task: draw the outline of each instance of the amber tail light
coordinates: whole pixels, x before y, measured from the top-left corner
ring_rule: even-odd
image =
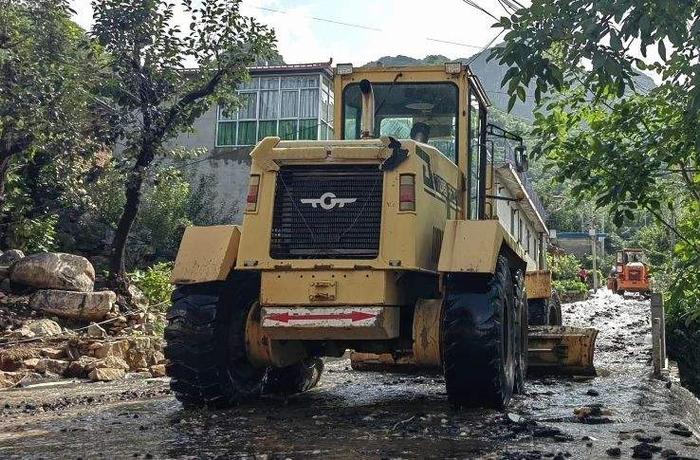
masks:
[[[416,206],[415,201],[416,197],[415,188],[415,176],[412,174],[400,174],[399,201],[399,211],[416,211]]]
[[[246,212],[255,212],[257,209],[258,196],[260,180],[260,175],[251,175],[249,185],[247,199]]]

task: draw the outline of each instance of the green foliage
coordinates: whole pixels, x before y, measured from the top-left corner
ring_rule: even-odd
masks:
[[[700,329],[700,252],[693,250],[694,245],[700,245],[700,204],[696,203],[687,210],[681,218],[679,226],[686,238],[678,242],[675,248],[675,265],[673,273],[673,280],[670,287],[667,302],[667,307],[671,321],[683,321],[687,324],[694,323],[696,327]]]
[[[37,218],[23,218],[13,223],[11,230],[8,236],[9,245],[14,248],[20,249],[28,253],[48,252],[56,249],[56,228],[58,217],[54,215]]]
[[[248,76],[247,67],[262,57],[274,58],[274,33],[251,18],[240,15],[241,0],[203,0],[197,3],[187,0],[179,3],[179,7],[188,19],[188,30],[184,33],[174,19],[175,3],[167,0],[94,0],[94,23],[92,34],[109,57],[110,73],[104,76],[100,90],[110,101],[114,121],[114,134],[124,144],[123,159],[128,171],[125,183],[126,201],[116,229],[112,246],[111,273],[117,278],[123,278],[127,242],[139,209],[142,190],[154,160],[171,152],[165,146],[166,141],[191,128],[195,120],[215,103],[233,107],[238,103],[234,88]],[[181,208],[166,215],[172,221],[181,218]],[[183,190],[179,190],[165,198],[173,200],[183,195]],[[196,71],[185,70],[185,64],[196,67]],[[157,193],[168,193],[156,187]]]
[[[578,280],[578,273],[580,269],[581,263],[574,254],[568,254],[566,255],[548,255],[548,265],[552,273],[553,280]]]
[[[129,278],[144,294],[148,300],[151,307],[158,306],[161,311],[165,310],[173,290],[173,287],[170,281],[170,276],[172,269],[172,264],[168,263],[159,263],[150,267],[144,271],[138,270],[129,273]]]
[[[96,77],[96,52],[81,29],[70,20],[71,11],[66,0],[0,0],[0,226],[0,244],[38,249],[52,247],[50,228],[60,225],[62,221],[46,217],[74,210],[85,197],[79,183],[85,170],[82,163],[98,148],[100,117],[92,112],[93,102],[91,93]]]
[[[693,0],[670,2],[662,0],[604,2],[600,1],[534,0],[531,5],[500,21],[500,26],[507,30],[504,46],[495,49],[492,56],[510,67],[502,83],[514,101],[526,87],[534,86],[538,106],[533,133],[539,140],[533,150],[537,155],[544,156],[556,166],[555,178],[559,183],[572,182],[571,193],[576,200],[594,200],[597,207],[610,209],[616,226],[653,216],[656,223],[627,236],[648,251],[657,287],[667,290],[669,321],[697,321],[700,315],[700,68],[697,63],[700,46],[700,2]],[[662,82],[657,88],[645,88],[635,83],[640,70],[648,70],[661,76]],[[654,60],[646,54],[649,46],[657,51],[659,58]]]
[[[170,260],[174,259],[184,230],[191,222],[187,214],[191,188],[179,170],[173,167],[166,167],[157,173],[153,185],[145,190],[144,197],[144,203],[139,211],[133,235],[132,246],[145,242],[154,254]]]
[[[588,290],[588,286],[584,283],[578,280],[566,279],[568,280],[557,280],[553,281],[553,286],[556,291],[560,293],[576,293],[585,294]]]
[[[700,69],[692,64],[700,39],[696,29],[700,19],[700,5],[695,1],[676,2],[671,8],[666,1],[639,2],[628,0],[613,3],[588,0],[573,3],[561,0],[540,0],[519,11],[501,25],[507,29],[506,46],[494,49],[493,56],[511,67],[504,81],[512,98],[517,96],[517,89],[534,83],[542,97],[550,89],[558,90],[536,116],[534,135],[540,138],[534,152],[547,155],[559,168],[557,175],[560,181],[574,181],[573,196],[577,198],[595,197],[597,206],[610,206],[617,226],[625,219],[634,220],[639,210],[644,210],[663,220],[663,210],[674,208],[680,192],[700,201],[700,177],[696,173],[700,148],[700,132],[697,128],[700,111]],[[648,63],[635,57],[629,50],[635,39],[640,39],[642,51],[665,40],[673,45],[673,52],[659,61]],[[634,78],[638,72],[635,67],[649,68],[663,75],[664,83],[655,89],[641,88],[639,94],[629,94],[635,89]],[[590,72],[584,69],[585,62],[593,63]]]

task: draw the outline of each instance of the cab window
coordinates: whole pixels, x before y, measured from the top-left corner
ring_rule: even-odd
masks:
[[[375,98],[375,123],[374,132],[382,136],[390,136],[402,139],[413,139],[433,146],[453,162],[457,163],[457,126],[459,91],[454,83],[373,83]],[[343,139],[358,139],[360,135],[360,122],[362,114],[361,95],[359,84],[352,83],[345,88],[343,98]]]

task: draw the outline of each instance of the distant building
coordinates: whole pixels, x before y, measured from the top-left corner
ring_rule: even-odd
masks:
[[[241,108],[232,114],[220,107],[213,107],[196,120],[191,132],[181,134],[170,144],[190,149],[205,148],[208,154],[201,161],[193,162],[194,175],[190,179],[195,184],[205,177],[210,177],[216,188],[218,205],[227,209],[234,222],[242,220],[242,206],[247,189],[250,164],[249,154],[258,141],[267,136],[277,136],[289,140],[316,140],[333,138],[334,97],[332,84],[333,72],[329,62],[304,64],[266,66],[248,68],[252,79],[235,89],[244,102]]]

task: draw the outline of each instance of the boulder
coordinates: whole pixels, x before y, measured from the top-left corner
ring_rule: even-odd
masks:
[[[12,249],[0,254],[0,266],[10,267],[11,266],[21,259],[25,257],[24,253],[20,250]]]
[[[65,318],[90,321],[101,321],[113,306],[116,299],[115,293],[111,291],[87,292],[78,292],[54,290],[40,290],[33,295],[30,302],[30,308],[41,311]]]
[[[39,360],[35,367],[36,371],[42,374],[48,372],[55,374],[62,375],[66,372],[69,366],[69,362],[63,360],[44,358]]]
[[[121,379],[125,377],[125,372],[123,369],[103,368],[94,368],[89,374],[89,378],[94,381],[111,381]]]
[[[105,338],[107,335],[105,330],[99,325],[95,323],[92,323],[88,326],[87,331],[88,337],[93,338]]]
[[[105,342],[100,344],[99,348],[96,347],[93,352],[96,358],[105,358],[109,356],[115,356],[124,359],[126,356],[129,349],[129,340],[120,340],[113,342]]]
[[[28,347],[12,347],[7,349],[0,349],[0,370],[5,371],[15,371],[20,369],[23,365],[23,361],[33,358],[38,358],[39,354],[36,349]]]
[[[130,349],[127,356],[127,360],[129,364],[132,369],[140,369],[147,368],[152,362],[151,356],[152,352],[150,353],[146,350]]]
[[[109,356],[95,362],[94,365],[95,368],[104,368],[121,369],[126,371],[129,370],[129,366],[125,360],[121,358],[114,356]]]
[[[27,324],[26,326],[35,336],[44,337],[58,335],[62,333],[62,329],[60,325],[54,321],[49,319],[41,319]]]
[[[18,384],[24,375],[24,373],[18,372],[6,372],[0,371],[0,389],[4,389],[13,387]]]
[[[129,284],[127,288],[130,298],[131,304],[141,310],[145,310],[149,307],[149,302],[147,298],[143,292],[139,288],[133,284]]]
[[[86,378],[91,371],[95,368],[96,359],[91,357],[85,356],[81,356],[78,360],[72,361],[69,365],[66,375],[71,377],[82,378]]]
[[[22,258],[13,265],[10,272],[10,278],[13,282],[39,289],[54,289],[84,292],[89,292],[93,290],[95,277],[94,267],[86,258],[76,255],[61,253],[41,253]]]
[[[39,358],[29,358],[31,359],[27,359],[22,362],[23,367],[30,369],[35,369],[38,364],[40,360]]]
[[[154,378],[161,377],[165,377],[166,375],[166,369],[164,364],[156,364],[158,365],[154,365],[149,368],[151,374]]]
[[[66,354],[64,349],[55,348],[49,347],[40,350],[40,354],[45,357],[53,359],[57,359],[64,358]]]

